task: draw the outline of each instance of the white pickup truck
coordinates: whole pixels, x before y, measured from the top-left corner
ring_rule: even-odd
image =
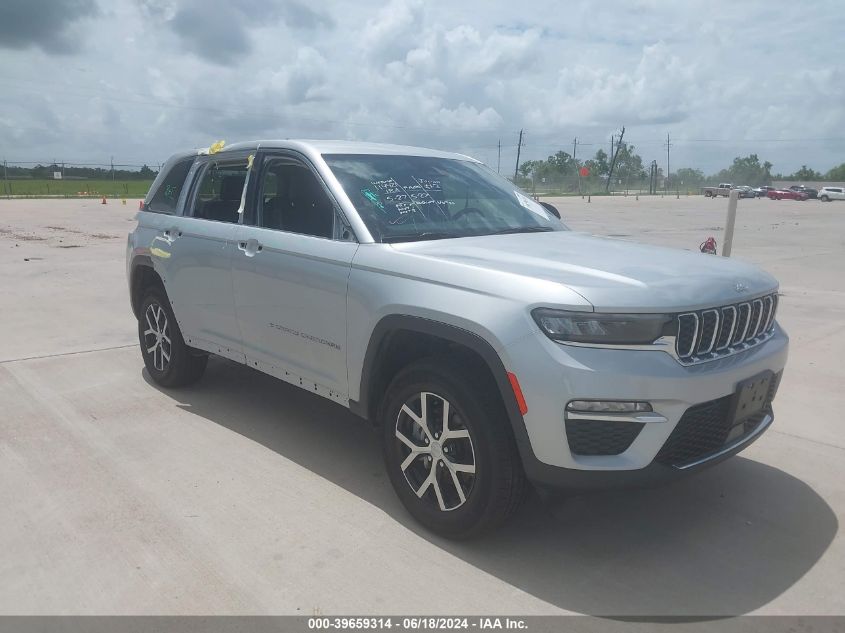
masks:
[[[730,191],[734,188],[732,184],[728,183],[721,183],[716,187],[703,187],[702,192],[705,197],[713,197],[722,196],[727,197],[730,195]]]

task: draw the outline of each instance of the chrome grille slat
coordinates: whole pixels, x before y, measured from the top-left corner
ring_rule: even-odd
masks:
[[[763,330],[764,332],[768,332],[770,328],[773,313],[774,309],[774,300],[773,296],[768,296],[764,298],[764,302],[765,312],[766,316],[764,321]]]
[[[738,337],[736,334],[732,342],[735,345],[740,343],[745,340],[750,321],[751,307],[750,303],[740,303],[737,308],[739,313],[739,321],[737,331]]]
[[[727,306],[722,308],[722,327],[720,328],[719,341],[725,340],[725,342],[717,347],[717,351],[723,350],[729,347],[731,343],[736,327],[737,321],[737,310],[735,306]],[[730,314],[730,319],[726,316]]]
[[[763,302],[759,299],[752,300],[752,306],[749,329],[745,340],[750,340],[754,338],[758,335],[762,322]]]
[[[771,330],[774,325],[774,321],[778,306],[779,302],[779,298],[777,294],[773,294],[771,298],[772,298],[772,308],[770,316],[767,325],[767,331]]]
[[[677,331],[675,338],[675,353],[679,361],[685,364],[692,364],[725,356],[747,349],[768,339],[771,334],[776,316],[778,299],[777,294],[771,294],[748,301],[679,314],[676,319]]]
[[[679,334],[685,325],[685,321],[692,321],[693,332],[689,337],[689,344],[676,350],[679,355],[684,356],[691,356],[694,352],[698,337],[700,320],[697,313],[687,313],[678,316],[678,320]],[[679,336],[676,342],[676,348],[683,343]]]
[[[706,310],[701,313],[701,339],[696,350],[699,355],[710,353],[715,345],[719,330],[719,311],[714,309]],[[711,322],[715,319],[712,325],[712,333],[708,338],[708,333],[711,326]]]

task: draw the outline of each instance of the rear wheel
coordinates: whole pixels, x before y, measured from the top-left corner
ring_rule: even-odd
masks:
[[[501,524],[517,509],[525,494],[527,483],[504,409],[497,394],[465,368],[463,370],[450,360],[425,359],[412,364],[399,373],[388,388],[380,415],[385,463],[391,483],[406,509],[427,528],[447,538],[470,538]]]
[[[142,303],[138,325],[139,342],[146,369],[155,382],[166,387],[176,387],[188,385],[198,380],[204,373],[208,359],[208,355],[188,346],[184,341],[168,300],[163,292],[158,288],[151,288],[146,293]]]

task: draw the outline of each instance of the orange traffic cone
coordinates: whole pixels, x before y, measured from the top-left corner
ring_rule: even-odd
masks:
[[[103,196],[102,199],[101,204],[105,205],[106,203],[107,205],[107,201],[105,196]]]

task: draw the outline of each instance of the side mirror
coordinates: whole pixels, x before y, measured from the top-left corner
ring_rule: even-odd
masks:
[[[553,205],[547,202],[540,202],[541,205],[559,219],[561,219],[560,211]]]

